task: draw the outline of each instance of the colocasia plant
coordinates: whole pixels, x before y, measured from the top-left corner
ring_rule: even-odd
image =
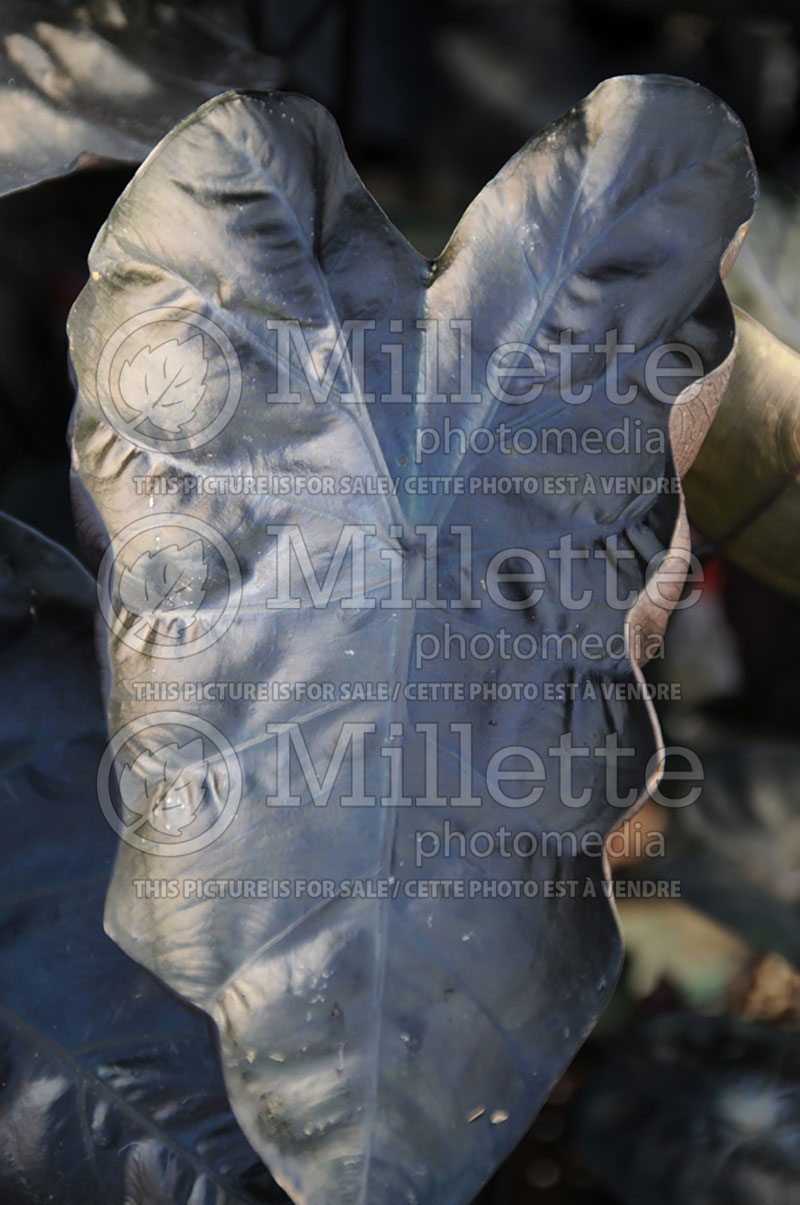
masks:
[[[4,872],[2,1185],[4,1201],[280,1201],[314,1205],[467,1205],[522,1136],[611,996],[622,956],[603,842],[659,786],[664,750],[640,667],[658,647],[690,561],[682,485],[729,379],[734,357],[735,318],[722,283],[753,213],[757,180],[743,127],[726,106],[703,88],[672,76],[613,78],[523,147],[471,203],[440,257],[428,261],[395,229],[357,177],[329,113],[301,95],[228,91],[183,118],[150,153],[116,203],[90,251],[90,277],[69,318],[70,351],[77,395],[71,430],[75,519],[95,582],[69,555],[12,519],[2,522],[2,656],[11,708],[2,776],[8,858]]]

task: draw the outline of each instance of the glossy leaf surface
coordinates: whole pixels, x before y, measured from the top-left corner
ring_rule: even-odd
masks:
[[[124,949],[213,1016],[220,1030],[231,1101],[247,1135],[297,1202],[467,1203],[520,1136],[609,996],[619,960],[619,934],[603,888],[602,837],[630,812],[660,764],[653,712],[636,694],[644,633],[663,627],[684,562],[655,603],[642,594],[648,569],[682,540],[676,473],[690,462],[730,363],[733,325],[719,266],[751,214],[756,183],[743,131],[728,109],[698,86],[666,77],[613,79],[518,153],[471,205],[440,259],[429,264],[392,228],[353,172],[329,115],[302,97],[228,95],[205,106],[167,137],[120,199],[91,254],[92,279],[71,314],[72,357],[79,385],[73,440],[80,525],[98,560],[118,773],[199,735],[204,754],[182,766],[203,776],[204,802],[180,836],[166,837],[106,788],[122,839],[105,924]],[[123,387],[120,369],[142,350],[201,332],[210,367],[177,432],[146,421],[147,392]],[[116,585],[144,553],[173,548],[171,578],[183,580],[197,538],[204,544],[201,602],[127,610]],[[690,405],[687,358],[667,353],[672,373],[658,400],[646,367],[652,350],[671,340],[689,344],[701,358],[702,388]],[[542,357],[542,389],[527,403],[518,347],[503,361],[505,394],[486,368],[497,347],[523,343]],[[571,381],[584,400],[565,400],[558,342],[562,330],[590,347]],[[612,401],[599,345],[611,329],[626,346],[617,384],[637,397]],[[179,897],[137,899],[132,882],[169,876]],[[346,323],[363,323],[363,365],[355,337],[341,358],[332,354]],[[311,366],[302,373],[282,333],[300,328]],[[532,432],[525,447],[499,447],[500,423]],[[579,749],[568,795],[558,772],[570,743]],[[558,552],[574,549],[571,594],[559,578]],[[624,415],[648,437],[613,437]],[[563,637],[556,654],[530,655],[545,637]],[[571,474],[581,488],[557,490],[546,482]],[[612,799],[604,767],[610,759],[619,768]],[[501,831],[527,839],[503,854]],[[304,555],[315,573],[287,579]],[[529,484],[505,490],[490,484],[511,476]]]

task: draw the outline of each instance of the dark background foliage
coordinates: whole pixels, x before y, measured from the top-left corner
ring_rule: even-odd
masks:
[[[797,683],[800,666],[800,606],[723,561],[697,532],[697,545],[706,565],[703,612],[719,637],[710,654],[698,619],[675,622],[666,663],[655,666],[653,676],[682,683],[682,699],[663,711],[664,730],[710,754],[705,817],[710,829],[670,816],[664,866],[628,864],[619,872],[628,878],[683,875],[692,916],[704,914],[743,944],[736,974],[704,991],[697,988],[699,969],[709,957],[697,923],[681,933],[689,964],[665,956],[662,971],[643,989],[626,973],[617,1000],[517,1152],[482,1193],[481,1204],[713,1200],[750,1202],[796,1200],[800,1098],[797,1043],[800,991],[793,977],[797,951],[787,937],[797,920],[794,896],[770,891],[770,870],[779,848],[796,877],[792,843],[799,811],[797,756],[782,741],[800,732]],[[665,72],[695,79],[723,97],[745,121],[760,173],[800,192],[800,10],[792,0],[687,0],[677,8],[655,0],[296,0],[291,5],[251,0],[248,13],[255,45],[282,61],[283,88],[310,94],[332,109],[358,171],[397,225],[429,256],[437,254],[467,203],[522,142],[609,76],[629,72]],[[108,164],[0,199],[0,507],[76,551],[69,509],[66,428],[72,401],[64,329],[68,310],[85,281],[88,246],[134,169]],[[770,782],[771,808],[760,807],[766,741],[779,748],[782,767]],[[733,1171],[709,1189],[710,1166],[732,1159]],[[788,960],[778,972],[763,965],[776,951]],[[765,1005],[757,993],[764,973],[773,1004]],[[745,1084],[762,1109],[740,1106]],[[725,851],[720,853],[712,820],[726,831]],[[683,1159],[691,1165],[684,1182],[672,1175]],[[733,774],[725,751],[735,747],[739,761]]]

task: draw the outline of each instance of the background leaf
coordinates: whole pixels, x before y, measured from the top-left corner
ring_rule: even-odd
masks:
[[[170,127],[202,100],[232,85],[270,87],[277,81],[277,62],[257,52],[249,41],[245,3],[235,0],[224,8],[212,2],[162,4],[136,0],[89,0],[81,5],[73,0],[4,0],[0,8],[0,70],[5,84],[0,91],[0,194],[22,189],[52,176],[66,174],[94,158],[141,161]]]
[[[715,419],[685,484],[688,511],[693,522],[724,555],[774,588],[796,597],[800,594],[800,572],[796,553],[798,524],[800,520],[800,356],[749,315],[737,309],[738,352],[733,372]]]
[[[647,1201],[657,1205],[679,1205],[687,1201],[719,1205],[751,1205],[756,1202],[792,1205],[800,1172],[800,1035],[720,1018],[678,1015],[661,1017],[606,1046],[601,1063],[581,1096],[579,1122],[589,1162],[625,1205]]]

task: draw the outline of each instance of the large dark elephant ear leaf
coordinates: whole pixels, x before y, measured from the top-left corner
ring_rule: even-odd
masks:
[[[257,51],[249,39],[245,0],[235,0],[224,9],[210,0],[169,4],[144,0],[90,0],[82,5],[72,0],[11,0],[0,7],[0,194],[16,191],[51,177],[67,174],[88,161],[102,159],[140,162],[172,126],[204,100],[232,86],[271,87],[278,81],[278,63]]]
[[[721,553],[772,587],[791,596],[800,596],[800,567],[796,553],[800,526],[800,355],[744,311],[736,309],[738,352],[732,375],[705,442],[686,480],[687,505],[693,522]]]
[[[64,551],[15,520],[0,515],[0,670],[6,694],[0,748],[0,801],[3,829],[0,912],[3,939],[0,954],[0,1198],[9,1205],[52,1199],[63,1205],[84,1205],[93,1201],[190,1202],[202,1205],[285,1201],[242,1135],[229,1110],[206,1018],[179,1000],[116,948],[103,932],[100,920],[116,839],[91,798],[105,741],[99,686],[93,667],[93,584],[88,574]]]
[[[471,206],[440,259],[430,265],[393,229],[355,176],[329,115],[305,98],[230,94],[200,109],[161,144],[122,196],[92,250],[91,280],[71,314],[72,355],[79,386],[73,436],[79,517],[99,564],[113,746],[99,788],[121,838],[105,925],[123,948],[212,1015],[219,1027],[231,1101],[246,1133],[292,1196],[309,1204],[467,1203],[520,1136],[610,995],[619,960],[619,934],[604,889],[603,840],[657,778],[661,757],[652,709],[638,694],[648,631],[662,627],[683,570],[679,468],[689,464],[731,360],[733,325],[719,270],[753,211],[755,176],[741,125],[703,88],[667,77],[612,79],[514,157]],[[612,331],[620,343],[616,398],[598,346]],[[591,346],[565,382],[559,334]],[[672,371],[657,391],[651,373],[654,351]],[[175,883],[174,898],[133,887],[165,879]],[[669,587],[662,554],[676,551]]]

